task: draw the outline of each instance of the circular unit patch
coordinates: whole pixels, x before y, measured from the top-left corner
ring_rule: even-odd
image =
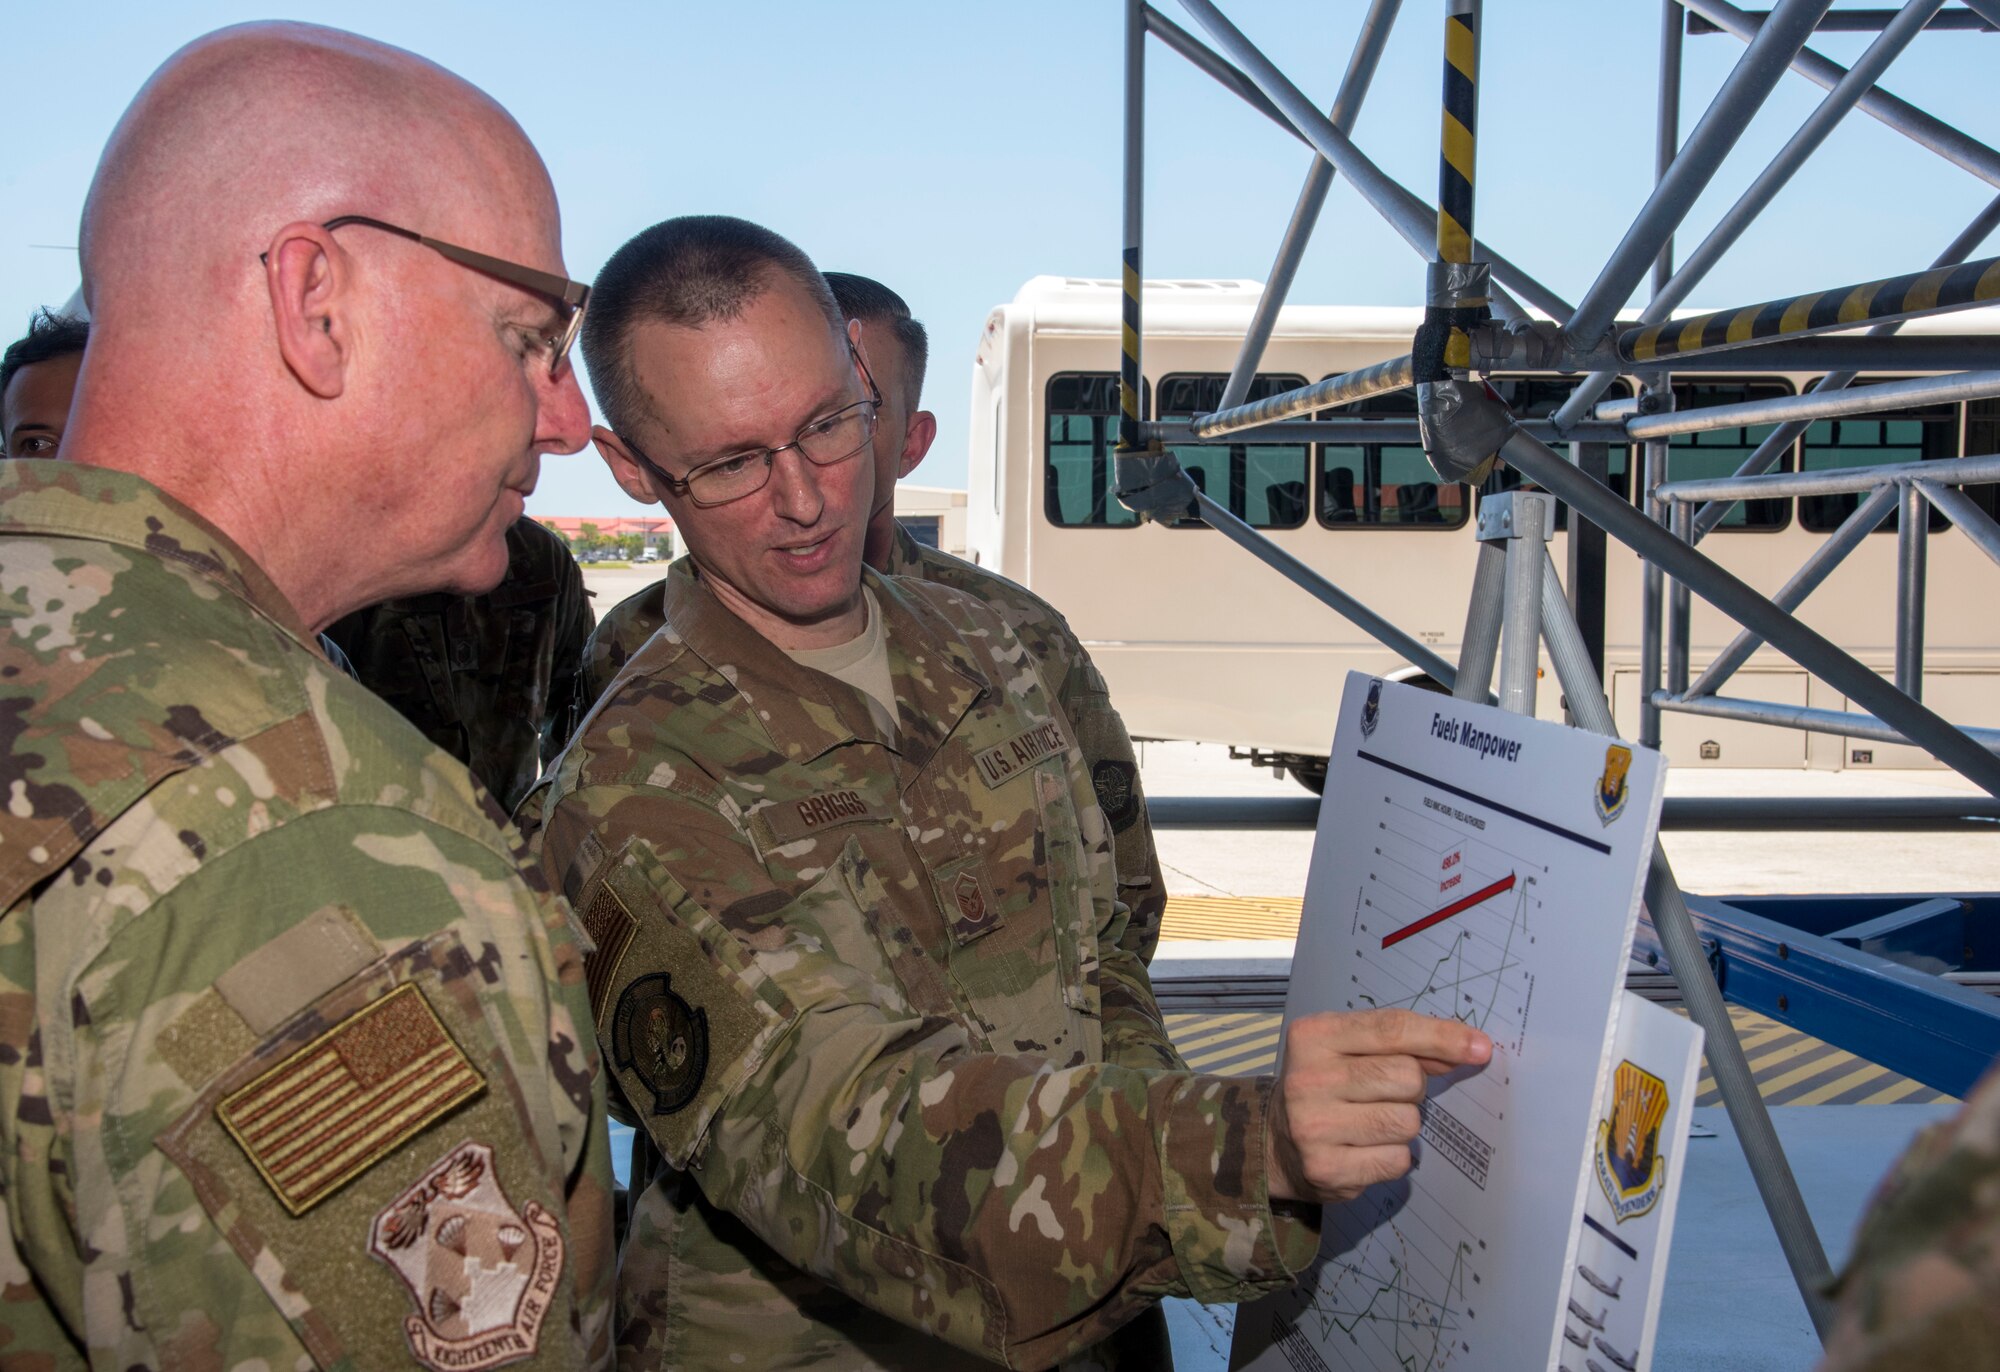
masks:
[[[619,1070],[636,1076],[653,1095],[652,1114],[670,1116],[692,1103],[705,1077],[709,1054],[707,1016],[674,991],[667,973],[654,973],[636,979],[623,991],[614,1013],[612,1028],[613,1060]]]

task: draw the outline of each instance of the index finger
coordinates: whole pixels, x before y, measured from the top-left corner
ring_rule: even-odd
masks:
[[[1315,1022],[1307,1038],[1314,1048],[1332,1054],[1351,1056],[1402,1054],[1426,1061],[1426,1070],[1450,1071],[1462,1066],[1483,1064],[1492,1058],[1492,1040],[1481,1030],[1455,1019],[1442,1019],[1397,1008],[1356,1012],[1337,1012],[1312,1017]]]

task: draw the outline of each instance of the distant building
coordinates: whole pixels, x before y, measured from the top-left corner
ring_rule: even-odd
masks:
[[[609,550],[615,551],[620,541],[632,535],[638,535],[641,556],[649,551],[659,560],[670,560],[684,551],[671,518],[660,515],[649,517],[616,516],[612,517],[562,516],[537,517],[538,521],[563,537],[579,557],[587,554],[585,525],[590,525],[597,536]]]
[[[966,556],[966,491],[899,483],[896,489],[895,514],[899,522],[920,542],[960,557]]]

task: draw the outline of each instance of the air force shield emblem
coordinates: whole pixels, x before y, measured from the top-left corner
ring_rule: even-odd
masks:
[[[1603,772],[1597,781],[1594,798],[1596,811],[1604,825],[1608,826],[1621,815],[1629,798],[1628,773],[1632,759],[1631,748],[1615,744],[1607,747]]]
[[[1665,1082],[1629,1061],[1621,1061],[1614,1074],[1611,1118],[1600,1121],[1593,1160],[1596,1176],[1619,1224],[1649,1212],[1660,1199],[1665,1176],[1665,1161],[1659,1149],[1660,1132],[1670,1102]]]
[[[1378,679],[1371,682],[1362,710],[1360,726],[1364,738],[1372,735],[1379,723],[1381,697],[1383,682]]]

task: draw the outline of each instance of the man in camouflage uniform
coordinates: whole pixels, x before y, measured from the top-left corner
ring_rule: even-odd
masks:
[[[1476,1029],[1399,1012],[1307,1019],[1291,1034],[1284,1085],[1175,1071],[1142,963],[1123,943],[1106,827],[1071,729],[1007,622],[980,601],[947,586],[863,570],[874,474],[864,461],[876,406],[865,358],[815,268],[792,244],[741,220],[698,218],[658,224],[618,251],[598,279],[585,344],[607,428],[593,435],[627,493],[664,499],[692,551],[668,575],[665,627],[629,662],[523,817],[590,932],[592,1009],[626,1103],[655,1148],[620,1262],[620,1366],[902,1368],[1090,1366],[1097,1349],[1168,1294],[1234,1301],[1290,1283],[1316,1252],[1316,1234],[1282,1202],[1339,1198],[1408,1169],[1425,1068],[1484,1059],[1491,1046]]]
[[[1837,1317],[1821,1372],[1995,1372],[2000,1369],[2000,1065],[1990,1070],[1954,1118],[1923,1133],[1896,1164],[1863,1218],[1850,1257],[1836,1287]]]
[[[1059,612],[1040,597],[996,573],[917,541],[894,517],[895,485],[921,463],[937,433],[935,415],[919,407],[928,354],[927,333],[899,294],[871,278],[830,271],[824,276],[844,317],[857,322],[883,401],[873,446],[875,497],[867,528],[863,560],[878,572],[944,584],[979,599],[1003,619],[1025,646],[1041,680],[1075,733],[1099,803],[1112,832],[1118,896],[1130,909],[1123,942],[1149,964],[1157,945],[1167,899],[1133,747],[1100,673]],[[664,622],[664,579],[632,595],[608,612],[584,651],[584,700],[596,701],[622,666]]]
[[[499,580],[507,526],[544,453],[581,445],[588,415],[562,355],[565,307],[554,194],[535,152],[505,111],[464,82],[409,54],[329,29],[258,24],[200,39],[168,61],[136,99],[105,149],[83,218],[81,255],[94,332],[60,462],[0,463],[0,708],[9,722],[0,756],[11,794],[0,835],[0,1364],[25,1368],[590,1368],[609,1360],[612,1262],[608,1148],[580,949],[514,833],[465,772],[316,652],[314,630],[360,605],[442,584],[470,593]],[[446,237],[431,246],[340,217],[362,209]],[[477,271],[445,252],[456,241],[492,254]]]
[[[353,662],[357,677],[435,744],[465,764],[510,813],[571,736],[581,717],[579,663],[594,622],[579,568],[563,539],[525,515],[507,529],[508,569],[500,585],[480,596],[462,596],[439,592],[394,600],[346,616],[328,631]]]

